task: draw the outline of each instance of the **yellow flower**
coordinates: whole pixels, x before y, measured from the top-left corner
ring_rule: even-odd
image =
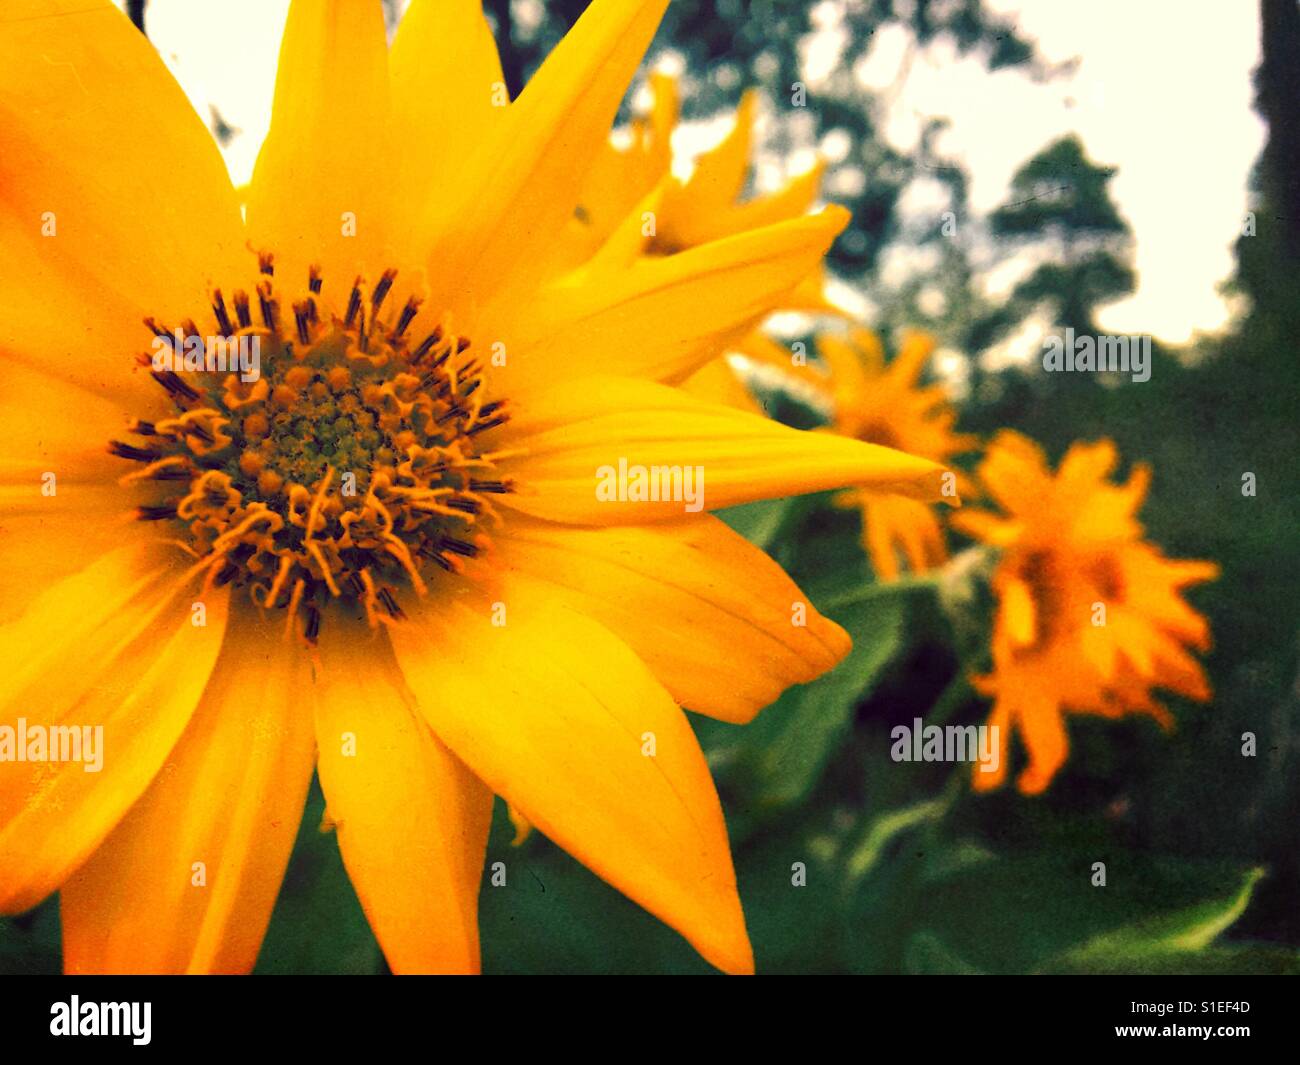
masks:
[[[584,182],[575,217],[566,231],[564,261],[575,263],[593,254],[620,226],[628,238],[627,253],[652,258],[670,256],[804,216],[816,201],[824,165],[820,162],[773,193],[744,198],[751,162],[758,96],[752,89],[743,96],[733,126],[720,143],[698,157],[685,181],[674,176],[671,138],[679,120],[679,91],[675,77],[655,72],[649,78],[653,104],[649,114],[631,121],[623,145],[607,139]],[[684,385],[692,395],[757,413],[762,409],[723,355],[697,370]],[[820,260],[771,309],[844,313],[823,295],[824,274]],[[790,358],[756,328],[762,321],[756,317],[720,341],[729,351],[758,362],[770,362],[774,351],[780,351],[778,368],[790,367]]]
[[[671,138],[679,120],[680,102],[676,78],[658,71],[649,77],[653,103],[650,113],[631,121],[625,145],[607,139],[584,181],[573,228],[574,236],[585,233],[590,253],[643,204],[652,209],[654,224],[645,226],[643,255],[669,255],[804,215],[816,201],[824,165],[819,162],[775,192],[742,200],[750,171],[754,129],[759,98],[753,89],[743,95],[733,127],[719,144],[699,156],[685,181],[672,175],[673,153]],[[637,226],[647,221],[636,215]]]
[[[285,26],[271,127],[248,192],[246,221],[214,143],[151,47],[107,0],[9,0],[0,37],[0,258],[4,521],[0,541],[0,751],[0,912],[20,912],[59,889],[68,971],[246,971],[253,966],[316,769],[349,876],[394,971],[478,969],[477,897],[494,796],[685,937],[716,967],[741,973],[753,967],[719,800],[682,706],[738,723],[843,657],[847,635],[810,609],[781,568],[715,519],[663,494],[602,493],[602,468],[655,467],[704,475],[705,509],[853,483],[937,495],[939,470],[904,454],[785,427],[693,399],[672,386],[810,273],[844,220],[834,208],[663,258],[630,262],[603,245],[577,267],[557,269],[553,254],[666,0],[595,0],[515,102],[503,105],[499,60],[477,1],[413,0],[389,52],[378,2],[297,0]],[[102,727],[102,771],[76,763],[68,736]],[[20,723],[25,735],[63,736],[62,759],[12,747]],[[260,353],[255,375],[221,368],[240,343]]]
[[[1043,792],[1069,754],[1064,713],[1089,713],[1112,717],[1133,713],[1149,714],[1167,728],[1173,723],[1168,711],[1151,697],[1157,686],[1202,702],[1212,695],[1206,677],[1187,646],[1204,651],[1210,645],[1209,623],[1180,597],[1183,587],[1218,576],[1213,562],[1167,559],[1145,539],[1136,517],[1149,485],[1150,471],[1138,465],[1118,487],[1108,480],[1119,459],[1113,443],[1073,444],[1054,475],[1036,443],[1007,430],[994,439],[978,471],[981,483],[1007,516],[967,510],[954,517],[954,524],[1003,552],[993,581],[999,604],[993,639],[993,671],[976,685],[995,700],[989,724],[998,726],[1002,753],[997,772],[973,774],[977,788],[995,788],[1005,779],[1010,729],[1015,728],[1023,738],[1030,763],[1017,780],[1022,793]]]
[[[827,332],[817,337],[818,352],[830,372],[829,391],[835,430],[849,437],[894,448],[946,465],[953,457],[978,445],[976,437],[956,433],[953,428],[957,416],[940,385],[922,387],[917,383],[935,347],[932,337],[917,333],[907,335],[896,358],[886,363],[881,341],[868,330],[856,328],[845,338]],[[922,573],[945,561],[947,554],[943,531],[936,513],[926,502],[856,488],[838,495],[837,503],[861,508],[864,545],[881,580],[895,580],[899,574],[899,550],[914,573]],[[964,495],[968,489],[964,477],[952,470],[952,488]]]

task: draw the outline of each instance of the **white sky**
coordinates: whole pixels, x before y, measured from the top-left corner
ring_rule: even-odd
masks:
[[[884,132],[895,144],[908,148],[925,117],[945,115],[953,120],[938,147],[970,168],[973,208],[984,212],[1004,199],[1013,170],[1047,142],[1067,132],[1078,131],[1092,159],[1121,167],[1111,188],[1135,232],[1140,287],[1136,295],[1103,311],[1101,325],[1118,333],[1146,331],[1174,343],[1223,325],[1228,312],[1215,287],[1232,271],[1231,247],[1246,209],[1246,177],[1263,143],[1264,128],[1251,109],[1251,74],[1258,57],[1257,11],[1249,0],[987,0],[994,10],[1012,15],[1050,63],[1080,57],[1076,73],[1038,86],[1017,70],[990,75],[977,59],[957,60],[951,48],[940,45],[916,55],[901,91],[893,98]],[[204,118],[213,102],[230,125],[240,130],[225,152],[235,182],[247,181],[269,121],[277,52],[289,0],[149,0],[149,34]],[[881,33],[860,76],[879,86],[891,85],[907,46],[905,33]],[[810,68],[835,60],[834,3],[822,3],[817,12],[823,28],[804,53]],[[722,128],[711,123],[711,139]]]
[[[1232,272],[1232,248],[1247,208],[1246,180],[1263,143],[1265,127],[1252,110],[1251,76],[1259,50],[1256,4],[1248,0],[989,0],[990,8],[1013,17],[1050,63],[1080,58],[1075,75],[1036,85],[1018,70],[989,74],[976,59],[957,61],[951,48],[940,45],[916,57],[904,88],[890,109],[886,135],[901,146],[913,143],[922,117],[946,114],[953,122],[938,144],[941,151],[962,160],[970,171],[972,206],[981,213],[1002,202],[1015,169],[1050,140],[1075,130],[1093,161],[1121,168],[1110,188],[1135,232],[1139,288],[1133,297],[1104,309],[1101,325],[1118,333],[1149,332],[1174,343],[1223,325],[1229,311],[1215,287]],[[906,50],[906,35],[881,35],[869,59],[878,84],[890,85]]]

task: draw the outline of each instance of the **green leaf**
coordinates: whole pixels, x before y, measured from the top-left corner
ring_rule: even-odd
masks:
[[[904,643],[905,596],[884,592],[846,601],[827,613],[850,633],[854,640],[853,650],[839,666],[814,682],[791,689],[748,726],[748,747],[756,780],[756,802],[767,807],[782,807],[801,800],[815,785],[826,762],[847,731],[857,702],[877,683]]]
[[[908,941],[904,955],[904,969],[908,974],[927,975],[935,974],[948,975],[980,975],[981,971],[956,954],[939,938],[928,932],[923,932],[914,936]]]
[[[1217,952],[1215,964],[1248,966],[1262,961],[1253,955],[1226,953],[1212,943],[1243,913],[1263,872],[1220,863],[1162,859],[1094,844],[1068,846],[1063,840],[1058,849],[951,868],[950,863],[931,864],[928,855],[921,878],[903,882],[900,887],[910,898],[893,919],[937,938],[952,954],[976,968],[991,972],[1195,972],[1202,952]],[[1093,886],[1089,870],[1094,857],[1106,860],[1108,885]]]
[[[371,974],[385,970],[380,950],[371,932],[342,863],[334,832],[320,830],[325,804],[318,782],[314,780],[290,864],[254,971],[261,974]]]
[[[715,971],[673,930],[599,878],[535,830],[518,848],[511,843],[514,832],[505,811],[505,803],[497,800],[479,899],[480,938],[485,975],[610,975],[636,973],[706,974]]]
[[[926,800],[901,809],[888,811],[877,816],[870,822],[862,840],[846,858],[846,884],[850,889],[876,866],[889,843],[902,834],[918,826],[939,821],[951,806],[951,799],[945,798]]]
[[[715,513],[729,526],[756,546],[767,550],[774,541],[792,511],[795,501],[792,497],[757,501],[723,509]]]
[[[1102,965],[1111,966],[1128,961],[1140,964],[1148,957],[1198,951],[1207,947],[1242,915],[1249,904],[1255,887],[1266,873],[1261,867],[1245,871],[1238,887],[1230,892],[1167,914],[1159,914],[1095,937],[1048,964],[1070,969],[1087,969]]]
[[[0,919],[0,975],[56,975],[62,971],[61,948],[61,931],[58,896],[51,896],[35,909],[18,917]]]
[[[1093,957],[1086,960],[1060,961],[1045,971],[1058,974],[1079,975],[1300,975],[1300,952],[1291,948],[1260,944],[1245,944],[1228,946],[1212,946],[1199,951],[1171,950],[1156,950],[1141,956]]]

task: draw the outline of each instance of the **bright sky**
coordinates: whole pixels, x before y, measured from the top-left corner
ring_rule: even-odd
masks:
[[[972,175],[972,205],[981,212],[999,204],[1015,169],[1048,141],[1075,130],[1094,162],[1121,167],[1110,187],[1135,232],[1139,289],[1135,295],[1102,311],[1101,325],[1118,333],[1146,331],[1175,343],[1223,325],[1229,311],[1215,287],[1232,272],[1231,250],[1247,208],[1246,181],[1263,143],[1265,128],[1252,109],[1251,76],[1259,55],[1257,5],[1249,0],[1106,0],[989,0],[990,8],[1013,17],[1050,63],[1080,58],[1074,75],[1036,85],[1018,71],[990,75],[976,59],[957,61],[951,48],[940,45],[916,57],[904,88],[890,110],[887,135],[901,145],[913,144],[922,117],[946,114],[953,122],[938,144],[943,152],[963,160]],[[868,65],[880,86],[890,84],[906,50],[907,38],[902,32],[878,38]]]
[[[1111,188],[1137,235],[1138,293],[1103,312],[1102,326],[1119,333],[1147,331],[1174,343],[1222,325],[1229,311],[1215,288],[1232,270],[1231,248],[1246,208],[1246,177],[1263,143],[1264,128],[1251,109],[1251,73],[1258,59],[1257,10],[1249,0],[1087,0],[987,0],[993,9],[1014,16],[1050,63],[1080,57],[1075,74],[1037,86],[1016,70],[990,75],[977,59],[959,60],[942,44],[918,55],[889,112],[886,135],[902,147],[910,146],[924,117],[947,115],[953,123],[939,144],[943,152],[963,160],[973,176],[972,197],[976,210],[987,210],[1003,199],[1013,170],[1047,142],[1071,130],[1079,132],[1093,160],[1122,167]],[[226,0],[214,4],[187,0],[149,0],[149,34],[204,118],[214,102],[226,122],[241,131],[225,151],[235,181],[247,181],[269,121],[277,51],[289,0]],[[861,76],[870,84],[890,85],[908,46],[902,31],[880,34]],[[804,54],[810,66],[835,62],[835,0],[817,5],[822,29]]]

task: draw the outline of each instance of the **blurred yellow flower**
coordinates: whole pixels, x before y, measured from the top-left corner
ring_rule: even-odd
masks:
[[[833,410],[833,428],[845,436],[898,449],[947,466],[955,455],[975,449],[978,438],[953,431],[957,415],[941,385],[920,386],[919,379],[935,348],[934,339],[922,333],[907,334],[896,357],[887,363],[880,339],[867,329],[855,328],[847,338],[826,332],[817,337],[817,351],[829,370],[828,394]],[[864,489],[853,489],[837,495],[837,504],[861,508],[864,547],[880,580],[898,578],[900,551],[912,573],[922,573],[942,563],[947,557],[945,538],[937,513],[924,502],[894,497]],[[965,479],[956,469],[951,471],[950,496],[970,493]]]
[[[708,246],[726,247],[734,239],[803,217],[815,203],[824,166],[821,161],[774,192],[744,198],[750,172],[759,96],[752,90],[744,94],[731,129],[717,146],[698,155],[686,179],[674,177],[672,139],[679,120],[679,92],[676,78],[658,71],[649,77],[653,103],[649,114],[631,120],[622,143],[607,140],[584,182],[575,216],[566,232],[563,260],[576,264],[602,248],[622,248],[623,253],[658,258]],[[758,413],[762,409],[723,355],[696,371],[684,386],[693,395]],[[729,352],[785,370],[791,367],[791,355],[758,330],[763,314],[721,340]],[[770,309],[843,314],[823,293],[824,272],[820,261]]]
[[[846,217],[833,208],[663,256],[627,256],[618,231],[578,263],[559,264],[579,194],[667,0],[595,0],[513,103],[503,98],[500,63],[478,0],[413,0],[389,52],[378,0],[295,0],[285,27],[271,126],[248,191],[246,220],[212,138],[150,44],[108,0],[8,0],[0,43],[0,256],[4,534],[0,541],[0,712],[36,727],[103,725],[103,772],[49,759],[0,761],[0,912],[21,912],[60,888],[65,966],[71,972],[251,970],[291,851],[313,769],[318,771],[349,877],[393,971],[475,971],[479,964],[477,899],[494,797],[688,939],[716,967],[742,973],[753,965],[719,798],[682,706],[736,723],[843,658],[849,637],[813,610],[779,566],[714,518],[666,496],[602,498],[593,471],[627,465],[700,471],[708,508],[855,483],[937,496],[940,470],[928,461],[704,403],[672,387],[777,306],[813,271]],[[260,343],[260,377],[243,379],[205,361],[233,339]]]
[[[1180,597],[1183,587],[1217,577],[1219,567],[1210,561],[1169,560],[1145,539],[1136,515],[1148,489],[1150,470],[1138,465],[1121,486],[1108,481],[1119,457],[1112,442],[1073,445],[1054,474],[1037,444],[1019,434],[1005,430],[993,440],[977,472],[982,485],[1006,516],[968,508],[953,517],[954,525],[1003,551],[993,582],[999,603],[993,635],[993,672],[976,680],[977,688],[995,700],[988,724],[998,726],[1002,748],[997,773],[973,773],[977,789],[995,788],[1005,780],[1010,730],[1022,736],[1030,761],[1017,780],[1026,795],[1044,791],[1068,755],[1065,713],[1088,713],[1111,717],[1134,713],[1150,714],[1165,728],[1173,724],[1168,711],[1151,696],[1154,688],[1164,688],[1202,702],[1211,696],[1209,682],[1187,646],[1203,651],[1210,646],[1209,623]]]

